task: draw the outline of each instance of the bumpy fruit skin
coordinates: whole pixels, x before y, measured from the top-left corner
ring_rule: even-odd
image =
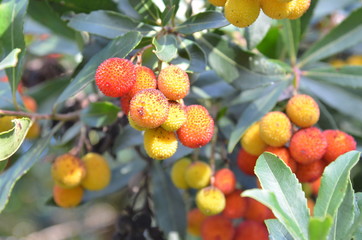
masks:
[[[84,163],[86,170],[86,175],[84,179],[82,180],[81,184],[84,188],[88,190],[95,191],[103,189],[109,185],[111,177],[111,171],[108,163],[107,160],[100,155],[99,154],[90,152],[83,156],[82,159]]]
[[[166,120],[168,116],[169,110],[169,104],[167,99],[159,90],[153,89],[146,89],[138,92],[132,99],[130,103],[130,116],[135,123],[141,127],[148,128],[155,128],[161,126]]]
[[[136,73],[134,65],[129,60],[121,58],[109,58],[100,64],[97,69],[95,75],[95,80],[96,84],[101,92],[105,95],[111,97],[120,97],[129,92],[135,83],[136,79]]]
[[[133,121],[132,117],[131,119],[129,112],[127,116],[129,124],[129,125],[136,130],[141,131],[145,131],[147,128],[142,127],[138,125],[136,125],[138,124],[134,122],[136,121]]]
[[[205,219],[202,225],[201,236],[203,240],[232,240],[235,232],[232,222],[227,218],[221,215],[216,215],[218,216],[211,216]]]
[[[200,161],[196,161],[194,162],[188,166],[185,172],[185,179],[188,186],[195,189],[200,189],[205,187],[210,183],[211,173],[212,175],[212,170],[209,164],[205,162]]]
[[[245,219],[250,220],[256,221],[263,222],[267,219],[275,218],[271,210],[267,207],[261,203],[254,199],[250,198],[246,198],[247,202],[247,205],[244,217]]]
[[[241,145],[244,150],[250,154],[254,155],[258,155],[262,154],[267,146],[267,145],[262,139],[260,135],[260,122],[255,122],[257,123],[252,124],[245,132],[241,139]]]
[[[260,11],[260,4],[259,0],[227,0],[225,5],[224,12],[225,17],[229,22],[235,26],[242,28],[247,27],[253,23],[258,18]]]
[[[269,238],[269,234],[267,229],[264,223],[262,223],[255,221],[248,220],[241,222],[236,228],[236,232],[235,236],[233,240],[268,240]]]
[[[324,161],[329,164],[330,163],[335,160],[341,155],[349,151],[356,150],[356,142],[352,136],[342,131],[338,130],[327,130],[323,131],[323,133],[328,143],[326,152],[324,156],[323,157]]]
[[[289,148],[292,158],[299,163],[305,164],[311,163],[315,161],[321,160],[327,149],[327,141],[325,137],[319,129],[315,127],[311,127],[309,128],[301,129],[296,132],[291,139]]]
[[[55,183],[64,188],[71,188],[79,185],[85,176],[86,172],[85,166],[82,160],[77,157],[70,154],[64,154],[57,157],[53,163],[51,167],[51,173]]]
[[[53,190],[53,198],[56,204],[61,207],[66,208],[70,208],[79,205],[82,199],[84,190],[79,186],[72,188],[63,188],[57,185],[54,185]]]
[[[208,0],[212,5],[217,6],[224,6],[226,2],[226,0]]]
[[[255,176],[254,170],[258,156],[252,155],[248,153],[243,149],[240,149],[237,156],[237,164],[240,170],[246,174],[250,175]]]
[[[276,19],[282,19],[287,18],[290,14],[292,9],[291,4],[295,0],[288,2],[284,2],[277,0],[260,0],[261,8],[265,14],[271,18]]]
[[[286,106],[286,111],[287,115],[294,124],[302,128],[305,128],[310,127],[317,123],[319,119],[320,114],[320,110],[318,105],[316,101],[311,97],[307,95],[303,94],[299,94],[294,96],[288,101],[288,102]]]
[[[185,178],[185,174],[187,167],[191,164],[191,160],[188,158],[182,158],[180,159],[174,163],[171,169],[171,179],[173,183],[177,188],[184,189],[188,189],[189,187],[187,183]]]
[[[169,106],[170,108],[168,116],[166,120],[161,126],[162,127],[166,130],[169,131],[176,131],[185,123],[187,118],[186,113],[185,107],[181,104],[177,102],[173,101],[169,101]]]
[[[168,99],[173,100],[178,100],[184,98],[189,92],[190,87],[190,83],[189,78],[186,72],[177,66],[175,65],[171,65],[161,70],[158,76],[158,88]]]
[[[191,105],[186,107],[186,112],[187,118],[186,122],[182,126],[182,127],[177,130],[177,134],[180,141],[184,146],[191,148],[198,148],[203,146],[210,142],[212,138],[214,131],[214,121],[207,110],[207,109],[200,105]]]
[[[298,179],[301,183],[311,182],[315,181],[322,176],[325,167],[325,163],[321,160],[320,160],[307,164],[298,164],[297,168],[296,175]]]
[[[264,150],[267,152],[273,153],[274,154],[281,159],[291,168],[292,172],[295,172],[297,166],[296,165],[295,161],[291,158],[288,148],[284,147],[273,147],[269,146]]]
[[[226,202],[225,196],[218,188],[214,187],[210,186],[212,187],[207,187],[200,190],[198,192],[196,195],[196,204],[202,213],[208,216],[215,215],[220,213],[224,210]]]
[[[128,115],[129,114],[130,102],[132,98],[131,98],[130,94],[126,93],[128,94],[126,94],[121,97],[120,98],[120,104],[121,108],[124,113],[124,114]]]
[[[190,210],[187,215],[187,232],[195,236],[200,236],[201,234],[201,227],[204,221],[207,217],[207,216],[202,213],[198,208],[193,208],[195,209]]]
[[[246,209],[247,205],[247,201],[246,198],[241,197],[241,195],[242,191],[237,189],[228,195],[226,195],[226,204],[222,214],[223,215],[229,218],[234,219],[241,218],[244,216]]]
[[[284,113],[277,111],[267,113],[261,120],[260,123],[260,135],[264,142],[271,146],[280,147],[286,144],[290,140],[292,133],[292,126],[290,120]]]
[[[157,82],[156,77],[154,73],[150,68],[143,66],[137,66],[135,67],[136,79],[135,83],[129,92],[130,96],[132,97],[138,92],[141,90],[148,89],[156,89],[157,87]]]
[[[235,189],[236,185],[236,179],[235,175],[230,169],[226,168],[222,168],[217,171],[214,176],[214,186],[221,190],[225,195],[232,193]]]
[[[292,20],[300,18],[308,9],[310,5],[311,1],[312,0],[295,0],[291,1],[291,11],[287,18]]]
[[[13,125],[12,120],[16,119],[15,118],[14,116],[0,116],[0,132],[8,131],[9,130],[13,128]]]
[[[161,160],[172,157],[173,156],[177,149],[178,143],[175,132],[169,132],[160,127],[153,129],[147,129],[144,134],[144,147],[146,151],[149,156],[150,157],[157,160]]]

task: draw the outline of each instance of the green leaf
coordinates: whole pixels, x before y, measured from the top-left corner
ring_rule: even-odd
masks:
[[[268,229],[269,233],[269,239],[272,240],[293,240],[292,236],[289,233],[281,223],[276,219],[268,219],[264,221]]]
[[[272,23],[272,19],[268,17],[263,13],[260,13],[259,17],[257,19],[252,25],[247,28],[245,28],[245,37],[247,41],[247,46],[249,50],[253,49],[258,45],[268,32]]]
[[[328,67],[317,69],[313,69],[303,72],[303,75],[309,78],[326,82],[336,85],[344,87],[357,88],[362,88],[362,66],[348,66],[336,69],[332,67]]]
[[[287,77],[283,68],[279,65],[264,58],[251,53],[243,51],[240,47],[224,39],[220,36],[215,34],[205,34],[197,39],[198,42],[208,56],[208,63],[213,70],[223,79],[234,86],[236,88],[245,90],[258,87],[259,86],[265,86],[274,82],[284,81]]]
[[[177,43],[176,39],[174,35],[167,34],[162,36],[158,39],[154,38],[152,43],[155,47],[156,48],[155,53],[160,60],[165,62],[169,62],[175,58],[177,57]]]
[[[309,224],[309,240],[326,240],[328,234],[333,222],[333,218],[329,216],[324,217],[326,218],[319,218],[311,217]]]
[[[339,240],[348,239],[349,233],[355,217],[354,196],[354,192],[352,186],[352,184],[350,180],[348,180],[347,191],[345,196],[342,202],[334,219],[333,227],[332,228],[329,234],[329,238],[327,239],[337,239]]]
[[[173,234],[178,233],[180,239],[185,239],[186,219],[186,211],[185,204],[181,195],[179,191],[176,189],[167,173],[162,168],[159,161],[155,161],[152,167],[151,178],[152,182],[152,196],[154,203],[154,212],[157,222],[161,229],[165,232],[166,236],[168,236],[172,233]]]
[[[263,190],[258,190],[261,192],[254,192],[244,191],[242,195],[252,197],[266,205],[273,210],[273,213],[295,239],[308,239],[309,211],[307,207],[307,201],[301,185],[295,175],[291,171],[291,170],[281,159],[270,153],[266,152],[261,155],[258,159],[255,168],[255,172],[262,186]]]
[[[310,5],[307,11],[300,19],[301,31],[301,35],[305,35],[304,34],[310,25],[311,20],[316,6],[319,1],[320,0],[314,0],[310,2]]]
[[[127,186],[129,182],[135,175],[139,173],[144,169],[146,165],[144,160],[138,159],[134,159],[134,160],[128,163],[124,164],[121,165],[113,169],[112,168],[111,176],[111,180],[109,185],[105,188],[101,190],[97,191],[85,191],[84,194],[82,201],[83,202],[91,201],[92,200],[109,195],[110,194],[114,193]]]
[[[116,8],[116,4],[111,0],[91,0],[93,1],[85,0],[75,0],[77,1],[71,0],[49,0],[49,2],[55,11],[56,11],[61,14],[68,12],[72,12],[79,13],[79,12],[86,13],[96,10],[103,9],[111,10]]]
[[[302,56],[298,65],[300,67],[317,61],[342,51],[362,41],[362,17],[361,19],[362,12],[362,8],[359,9],[351,13],[343,22],[333,29],[325,36],[310,47],[308,49]]]
[[[90,104],[87,108],[83,109],[80,116],[81,120],[87,125],[91,127],[99,127],[109,125],[113,123],[117,120],[117,115],[120,110],[121,109],[110,102],[95,102]]]
[[[99,11],[94,11],[88,14],[78,14],[71,18],[67,25],[74,29],[80,31],[84,31],[107,38],[112,39],[123,35],[131,31],[138,31],[145,35],[149,34],[151,32],[155,29],[151,26],[138,21],[127,16],[113,11],[97,10]]]
[[[281,33],[283,40],[284,43],[287,49],[291,64],[294,66],[297,60],[297,53],[299,46],[301,32],[300,34],[300,21],[299,19],[295,20],[284,19],[280,21],[282,24],[282,29]]]
[[[189,71],[196,72],[201,72],[205,71],[206,67],[206,56],[204,52],[197,42],[185,38],[181,41],[180,45],[187,53],[190,61],[189,66],[187,70]]]
[[[161,15],[162,25],[162,26],[166,26],[172,18],[174,16],[175,12],[176,6],[172,5],[174,6],[165,6],[165,8]]]
[[[152,0],[130,0],[130,3],[136,11],[137,11],[141,18],[139,18],[143,21],[147,20],[154,24],[157,24],[157,22],[160,18],[161,14],[160,10],[155,3],[154,4]]]
[[[261,97],[251,102],[247,108],[243,112],[238,120],[237,126],[233,131],[230,138],[228,145],[228,152],[232,152],[235,146],[239,141],[245,130],[253,123],[257,121],[274,107],[277,102],[279,97],[283,91],[288,85],[288,80],[280,83],[275,84],[264,89],[264,95]]]
[[[51,7],[49,2],[45,1],[30,1],[27,13],[31,16],[31,18],[50,29],[52,32],[59,35],[72,40],[76,38],[75,37],[76,32],[72,29],[67,26],[66,22],[61,19],[57,12],[56,13],[52,7]]]
[[[330,216],[334,217],[337,213],[338,209],[342,202],[346,194],[348,181],[350,177],[350,172],[354,165],[355,166],[359,159],[360,153],[356,151],[351,151],[340,156],[326,167],[322,176],[321,184],[318,195],[314,209],[314,216],[316,217],[325,218],[326,216]]]
[[[8,82],[0,82],[0,109],[14,109],[14,107],[12,99],[12,95],[10,85]],[[22,99],[19,93],[17,91],[16,94],[16,98],[18,103],[22,103]]]
[[[117,152],[127,148],[139,145],[143,143],[143,136],[141,131],[138,131],[131,127],[132,126],[127,125],[126,127],[122,128],[119,134],[115,140],[114,148],[115,146],[114,152]]]
[[[4,209],[6,205],[9,200],[11,192],[15,184],[23,175],[27,173],[30,168],[41,158],[41,155],[46,149],[49,145],[49,143],[55,132],[59,130],[62,125],[62,122],[53,128],[50,133],[35,142],[32,146],[27,152],[27,153],[23,155],[8,169],[0,175],[0,213]]]
[[[3,170],[4,170],[8,163],[8,159],[6,160],[0,161],[0,175]]]
[[[16,48],[22,50],[18,56],[18,61],[16,66],[8,68],[5,70],[9,80],[12,92],[13,98],[15,98],[15,92],[17,91],[17,87],[21,79],[23,68],[24,62],[25,48],[25,44],[23,30],[24,19],[26,12],[28,1],[26,0],[19,0],[15,1],[11,0],[2,0],[0,8],[0,52],[5,56],[9,54]]]
[[[24,140],[27,133],[32,124],[32,121],[28,118],[22,118],[20,119],[16,119],[12,120],[13,124],[13,128],[5,132],[0,133],[0,161],[8,159],[11,156],[16,152],[21,145]]]
[[[1,59],[0,66],[0,70],[11,67],[15,67],[18,61],[18,56],[21,51],[22,50],[18,48],[14,48],[2,61]]]
[[[325,83],[321,83],[314,80],[308,78],[302,77],[301,83],[300,87],[307,91],[311,92],[326,104],[333,108],[337,110],[341,113],[356,119],[362,122],[362,114],[355,114],[362,112],[362,96],[353,93],[345,89]]]
[[[223,27],[230,24],[225,18],[223,14],[219,12],[213,11],[205,11],[194,15],[181,24],[176,27],[175,31],[188,35],[206,29],[218,28]]]
[[[360,192],[354,194],[355,202],[354,201],[355,212],[355,216],[353,225],[350,228],[348,237],[345,238],[347,239],[361,239],[362,233],[362,227],[361,229],[362,221],[362,193]]]
[[[73,96],[77,93],[84,89],[88,84],[94,81],[94,75],[97,68],[103,61],[109,58],[116,57],[123,58],[126,56],[137,46],[141,39],[140,33],[136,32],[130,32],[122,36],[117,38],[110,42],[107,46],[92,57],[79,72],[64,91],[59,97],[56,102],[54,108],[60,103]]]

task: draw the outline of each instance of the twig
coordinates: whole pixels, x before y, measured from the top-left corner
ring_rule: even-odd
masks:
[[[77,120],[79,119],[80,111],[70,112],[72,113],[60,114],[44,114],[34,113],[19,111],[4,110],[0,109],[0,115],[5,115],[23,117],[27,117],[33,119],[39,120],[40,119],[54,120],[65,121],[72,121]]]

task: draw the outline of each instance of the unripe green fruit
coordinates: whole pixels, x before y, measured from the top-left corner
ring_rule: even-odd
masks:
[[[196,196],[196,204],[197,206],[203,214],[210,216],[211,215],[215,215],[220,213],[224,210],[226,202],[225,197],[225,196],[218,188],[214,187],[209,187],[199,190],[199,191]]]

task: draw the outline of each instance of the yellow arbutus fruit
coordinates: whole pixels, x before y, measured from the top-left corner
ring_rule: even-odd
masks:
[[[227,0],[225,5],[224,12],[225,17],[229,22],[235,26],[242,28],[247,27],[253,23],[258,18],[260,11],[260,1],[258,0]]]
[[[190,87],[190,83],[189,78],[186,72],[177,66],[175,65],[171,65],[161,70],[158,76],[158,88],[168,99],[173,100],[178,100],[184,98],[189,92]]]
[[[111,177],[111,172],[108,162],[107,164],[107,160],[100,155],[96,153],[87,153],[86,155],[82,157],[86,170],[86,174],[84,178],[81,183],[81,184],[85,189],[93,191],[98,190],[100,190],[104,188],[109,184]]]
[[[291,11],[287,18],[290,19],[296,19],[301,17],[308,9],[310,5],[311,1],[312,0],[294,0],[292,1],[291,2]]]
[[[287,143],[290,139],[292,135],[292,126],[290,121],[288,117],[284,113],[277,111],[267,113],[261,120],[260,123],[260,135],[264,142],[271,146],[280,147]]]
[[[295,1],[295,0],[287,2],[286,1],[274,0],[260,0],[261,6],[262,9],[265,14],[271,18],[276,19],[282,19],[286,18],[291,14],[292,8],[292,2]]]
[[[292,122],[299,127],[303,128],[310,127],[317,123],[319,119],[320,114],[320,110],[318,105],[316,101],[311,97],[307,95],[303,94],[300,94],[293,96],[288,102],[286,106],[286,113]]]
[[[147,129],[144,134],[144,147],[148,156],[154,159],[158,160],[162,160],[170,157],[173,156],[177,149],[178,143],[175,132],[169,132],[160,127],[159,128],[151,129]]]
[[[185,189],[189,188],[185,178],[185,174],[187,167],[191,164],[191,160],[188,158],[181,158],[173,164],[171,171],[171,179],[173,183],[176,187],[181,189]]]
[[[57,185],[54,185],[53,190],[53,198],[56,204],[61,207],[66,208],[70,208],[79,205],[83,197],[83,195],[84,189],[79,186],[72,188],[63,188]]]
[[[185,123],[187,118],[186,116],[186,112],[185,107],[181,104],[177,102],[173,101],[169,101],[169,105],[170,107],[168,116],[166,120],[161,126],[163,128],[168,131],[173,132],[171,131],[176,131]]]
[[[55,183],[64,188],[71,188],[79,185],[85,176],[86,172],[84,164],[82,160],[77,157],[70,154],[64,154],[57,157],[53,163],[51,167],[51,173]]]
[[[255,122],[257,123],[252,124],[245,132],[241,139],[241,144],[243,149],[250,154],[254,155],[258,155],[262,154],[267,146],[267,145],[262,139],[260,135],[260,122]]]
[[[198,191],[197,195],[196,196],[196,204],[202,213],[208,216],[213,215],[219,214],[220,213],[224,210],[226,203],[225,195],[218,188],[214,187],[207,187]]]
[[[185,172],[185,179],[188,186],[192,188],[199,189],[206,187],[210,182],[211,177],[212,173],[212,170],[209,164],[205,162],[201,161],[196,161],[194,162],[188,166]]]
[[[208,0],[212,5],[217,6],[224,6],[226,2],[226,0]]]

